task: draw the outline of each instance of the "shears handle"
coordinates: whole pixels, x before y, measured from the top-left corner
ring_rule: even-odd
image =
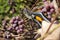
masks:
[[[51,22],[42,14],[44,13],[38,12],[33,12],[32,14],[40,17],[44,20],[48,22]]]
[[[42,22],[43,20],[41,17],[37,16],[35,16],[36,20],[39,20],[37,21]]]
[[[34,19],[32,20],[38,24],[38,28],[41,28],[42,25],[38,20]]]
[[[33,12],[27,9],[24,10],[25,14],[29,15],[25,17],[28,17],[26,18],[32,19],[40,26],[42,26],[41,23],[39,23],[43,21],[44,20],[48,22],[51,22],[42,14],[44,13],[38,12]],[[32,15],[33,15],[33,16],[32,17]],[[32,18],[29,18],[30,17]],[[34,19],[34,17],[35,17],[35,18]],[[40,22],[39,22],[39,21],[40,21]]]

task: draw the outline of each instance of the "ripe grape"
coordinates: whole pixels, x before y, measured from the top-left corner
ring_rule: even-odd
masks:
[[[52,14],[55,10],[54,9],[50,9],[50,11]]]
[[[19,26],[20,25],[24,23],[25,22],[21,19],[22,20],[18,21]]]
[[[17,30],[17,33],[20,33],[20,30]]]
[[[14,24],[17,24],[18,22],[18,20],[16,20],[15,19]]]
[[[53,3],[48,4],[50,5],[50,8],[54,8],[54,7]]]
[[[7,20],[2,21],[2,26],[3,24],[6,30],[10,30],[8,31],[14,33],[14,32],[19,33],[23,31],[23,25],[24,23],[23,22],[25,21],[18,16],[15,17],[12,17],[10,21],[8,22],[11,24],[11,28],[10,26],[8,27],[4,25],[8,23],[5,21]]]
[[[23,28],[23,25],[19,25],[19,28]]]
[[[53,2],[50,2],[46,0],[43,0],[44,7],[41,11],[43,14],[44,12],[44,14],[48,19],[49,20],[51,21],[52,19],[50,18],[52,18],[51,14],[52,16],[55,11],[54,5]]]
[[[47,12],[46,8],[44,8],[40,11],[43,13]]]
[[[21,33],[23,30],[23,29],[19,29]]]
[[[21,22],[23,22],[23,19],[21,19]]]
[[[16,16],[16,20],[19,20],[21,18],[18,16]]]
[[[18,24],[13,24],[12,26],[14,29],[17,25]]]
[[[19,28],[18,25],[15,29],[16,30],[20,29]]]
[[[19,26],[21,23],[21,21],[18,21]]]

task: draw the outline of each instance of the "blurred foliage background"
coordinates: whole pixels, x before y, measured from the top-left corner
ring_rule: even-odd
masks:
[[[31,5],[34,5],[37,0],[0,0],[0,26],[3,18],[7,19],[9,19],[14,16],[16,16],[22,14],[22,11],[26,5],[27,6],[30,8],[33,6]],[[37,6],[41,5],[38,3],[42,0],[38,0],[39,2],[35,5]],[[7,17],[8,18],[6,18],[6,17]]]

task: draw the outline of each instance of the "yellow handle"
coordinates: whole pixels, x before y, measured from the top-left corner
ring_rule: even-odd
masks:
[[[37,16],[36,15],[36,19],[41,22],[43,21],[41,17]]]
[[[35,39],[38,40],[40,40],[40,38]]]

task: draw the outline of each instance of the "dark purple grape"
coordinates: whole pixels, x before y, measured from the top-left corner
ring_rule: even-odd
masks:
[[[15,19],[14,24],[17,24],[18,22],[18,20],[16,20]]]
[[[21,21],[22,22],[24,22],[22,18]]]
[[[19,26],[21,23],[21,21],[18,21]]]
[[[13,24],[12,26],[14,29],[17,25],[18,24]]]
[[[23,18],[21,21],[21,25],[24,23]]]
[[[48,2],[44,2],[44,6],[48,12],[49,8],[50,10],[50,6]]]
[[[22,23],[25,21],[22,19],[21,22]]]
[[[17,33],[19,33],[23,32],[23,29],[19,29],[18,28]]]
[[[19,28],[18,25],[15,29],[16,30],[20,29]]]
[[[50,11],[52,14],[55,10],[56,9],[50,9]]]
[[[16,16],[17,21],[19,18],[19,16]]]
[[[43,13],[47,12],[46,8],[44,8],[40,11]]]
[[[54,8],[54,7],[53,3],[48,4],[50,5],[50,8]]]
[[[20,21],[21,20],[19,16],[16,16],[16,20]]]
[[[18,20],[18,23],[19,25],[24,24],[22,23],[24,22],[22,18],[19,22]]]
[[[49,12],[51,8],[49,7],[51,6],[45,6],[45,7],[47,11],[48,12]]]
[[[19,28],[23,28],[23,25],[19,25]]]
[[[23,30],[23,29],[19,29],[21,33]]]
[[[17,33],[20,33],[20,30],[17,30]]]
[[[50,12],[50,8],[51,10],[50,6],[47,10],[47,12]]]

